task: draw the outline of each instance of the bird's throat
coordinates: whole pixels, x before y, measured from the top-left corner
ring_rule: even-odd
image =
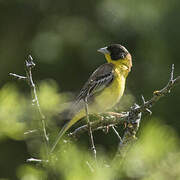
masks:
[[[115,67],[116,70],[119,75],[119,73],[121,74],[125,77],[127,77],[128,73],[131,71],[132,64],[131,55],[129,54],[123,59],[116,60],[112,60],[110,54],[105,54],[105,57],[108,62],[108,63],[112,63]]]

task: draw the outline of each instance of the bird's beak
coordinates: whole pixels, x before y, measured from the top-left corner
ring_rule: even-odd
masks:
[[[107,49],[107,47],[103,47],[105,48],[101,48],[97,50],[99,52],[103,54],[110,54],[110,53]]]

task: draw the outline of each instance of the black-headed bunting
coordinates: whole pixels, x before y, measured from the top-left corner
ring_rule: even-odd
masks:
[[[96,69],[89,78],[81,90],[73,106],[70,119],[61,130],[58,136],[58,138],[52,149],[52,152],[59,140],[68,129],[79,120],[86,115],[85,109],[83,103],[87,98],[89,113],[99,113],[104,112],[112,107],[118,103],[124,92],[126,79],[128,75],[131,70],[132,64],[132,59],[130,54],[127,49],[123,46],[119,44],[113,44],[106,47],[99,49],[98,52],[104,54],[107,62]]]

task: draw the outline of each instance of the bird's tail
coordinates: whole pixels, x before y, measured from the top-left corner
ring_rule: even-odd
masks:
[[[84,109],[80,111],[70,120],[70,121],[66,123],[60,131],[55,142],[52,147],[50,151],[51,154],[54,150],[56,146],[61,138],[69,128],[79,120],[85,116],[85,110]]]

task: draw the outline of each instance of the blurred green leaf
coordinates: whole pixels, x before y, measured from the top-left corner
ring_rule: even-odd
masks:
[[[22,139],[23,137],[23,133],[25,129],[26,125],[26,123],[24,119],[24,113],[26,112],[27,106],[27,101],[23,95],[19,93],[17,89],[14,85],[10,84],[6,84],[5,86],[0,89],[0,139],[5,137],[6,136],[7,136],[14,139]]]
[[[42,179],[42,180],[47,178],[45,171],[44,173],[39,167],[39,169],[34,167],[30,165],[21,165],[17,170],[17,175],[20,180],[38,180]]]

